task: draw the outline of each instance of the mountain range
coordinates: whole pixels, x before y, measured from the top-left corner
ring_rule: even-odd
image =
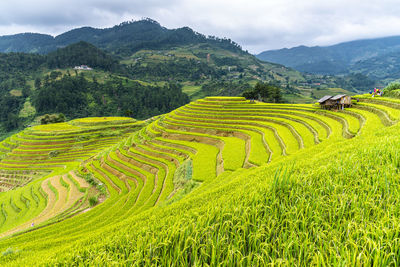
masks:
[[[109,52],[116,54],[129,55],[141,49],[163,49],[177,45],[185,45],[197,43],[205,43],[217,45],[222,48],[230,50],[234,52],[242,52],[241,46],[227,38],[219,38],[212,36],[207,37],[194,31],[188,27],[184,27],[176,29],[168,29],[162,26],[156,21],[149,19],[144,19],[139,21],[124,22],[111,28],[100,29],[89,27],[83,27],[74,29],[54,37],[46,34],[30,33],[23,33],[14,35],[0,36],[0,52],[20,52],[44,54],[77,42],[84,41],[94,45]]]
[[[255,56],[259,59],[281,64],[295,69],[304,72],[319,74],[338,74],[361,73],[373,79],[378,80],[396,79],[400,78],[400,36],[387,37],[352,41],[329,46],[313,46],[315,47],[300,46],[288,49],[270,50],[262,52]]]

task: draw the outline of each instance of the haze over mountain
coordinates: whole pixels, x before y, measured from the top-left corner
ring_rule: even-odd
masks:
[[[353,72],[360,73],[367,75],[371,78],[379,80],[400,78],[400,68],[398,67],[400,62],[400,36],[360,40],[341,43],[330,46],[313,46],[315,47],[300,46],[288,49],[271,50],[265,51],[257,55],[259,59],[277,63],[294,68],[300,71],[305,72],[323,74],[345,74]]]

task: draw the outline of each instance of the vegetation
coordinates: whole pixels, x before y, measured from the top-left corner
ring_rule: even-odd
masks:
[[[276,103],[282,103],[283,101],[282,97],[281,90],[278,86],[272,84],[268,84],[260,83],[260,82],[255,85],[254,89],[246,91],[241,95],[247,99],[260,100],[261,100],[265,102]]]
[[[398,82],[393,82],[391,83],[383,89],[383,92],[384,96],[389,97],[391,97],[400,98],[400,83]]]
[[[110,43],[101,38],[96,43],[114,54],[106,54],[88,43],[81,43],[44,55],[6,54],[3,64],[9,71],[0,70],[3,76],[0,103],[5,115],[0,120],[2,126],[11,130],[33,121],[31,126],[0,141],[0,265],[15,266],[54,265],[201,265],[254,266],[277,265],[293,266],[324,265],[398,265],[400,248],[396,238],[399,234],[399,140],[400,100],[387,97],[358,96],[352,108],[336,111],[321,110],[316,104],[282,104],[286,96],[302,96],[310,101],[330,92],[347,93],[344,89],[330,86],[346,80],[324,76],[303,75],[284,67],[255,60],[229,40],[203,36],[188,29],[166,30],[153,21],[146,20],[139,23],[128,23],[106,30],[87,28],[69,32],[52,41],[63,43],[85,36],[108,34]],[[150,33],[127,37],[134,45],[121,46],[124,30],[144,26]],[[86,64],[96,64],[96,69],[89,72],[74,70],[68,64]],[[355,87],[364,77],[355,73],[349,78]],[[135,43],[133,39],[148,36],[154,39]],[[40,36],[26,35],[31,40],[40,43]],[[190,92],[192,99],[201,98],[191,103],[183,91]],[[40,47],[45,51],[52,48],[43,42]],[[218,92],[213,98],[205,96]],[[31,62],[25,66],[19,62]]]
[[[41,124],[57,123],[61,122],[65,122],[65,118],[64,114],[60,113],[61,114],[51,114],[53,115],[45,114],[40,120]]]
[[[117,78],[104,84],[99,83],[95,80],[89,81],[82,75],[74,76],[65,75],[59,79],[44,83],[35,93],[33,98],[33,102],[38,114],[49,113],[63,113],[69,118],[73,118],[85,116],[108,116],[112,115],[123,116],[133,116],[137,118],[146,118],[163,113],[178,107],[188,102],[188,97],[182,93],[180,86],[172,83],[162,86],[144,86],[137,82],[131,82]]]
[[[359,96],[353,108],[335,112],[322,110],[313,105],[300,105],[251,102],[242,97],[210,97],[193,102],[164,115],[137,131],[143,124],[132,119],[95,117],[68,122],[31,127],[1,143],[0,148],[5,154],[0,164],[2,184],[13,181],[25,186],[15,190],[3,187],[0,199],[3,220],[0,227],[4,239],[0,240],[0,262],[9,265],[38,265],[133,264],[186,265],[215,264],[238,265],[242,264],[261,265],[279,263],[285,265],[336,264],[353,265],[378,263],[384,265],[397,263],[397,249],[395,242],[398,194],[397,175],[398,125],[392,126],[400,116],[400,102],[389,98]],[[115,131],[121,129],[114,135],[104,135],[103,131]],[[376,246],[383,248],[377,255]]]

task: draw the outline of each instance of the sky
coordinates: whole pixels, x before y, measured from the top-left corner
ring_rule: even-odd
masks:
[[[400,5],[398,0],[78,0],[0,0],[0,36],[26,32],[33,32],[49,34],[54,36],[77,27],[88,26],[99,28],[108,28],[125,21],[138,20],[146,17],[156,20],[163,26],[169,28],[190,27],[194,30],[203,34],[229,38],[240,44],[244,49],[252,53],[259,53],[266,50],[295,47],[301,45],[313,46],[317,45],[324,46],[353,40],[389,36],[400,35]]]

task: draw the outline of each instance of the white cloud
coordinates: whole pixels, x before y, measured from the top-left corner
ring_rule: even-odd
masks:
[[[188,26],[204,34],[230,38],[240,44],[251,52],[260,52],[264,50],[301,45],[327,45],[362,38],[369,38],[400,34],[400,6],[397,1],[391,0],[333,0],[329,1],[311,0],[306,1],[286,0],[176,0],[169,1],[155,0],[116,0],[112,1],[106,0],[60,0],[56,1],[44,0],[29,1],[23,0],[3,0],[0,9],[0,35],[10,34],[22,32],[37,32],[53,34],[58,34],[76,27],[84,26],[101,27],[110,27],[123,21],[145,17],[149,17],[158,21],[164,26],[171,28]]]

